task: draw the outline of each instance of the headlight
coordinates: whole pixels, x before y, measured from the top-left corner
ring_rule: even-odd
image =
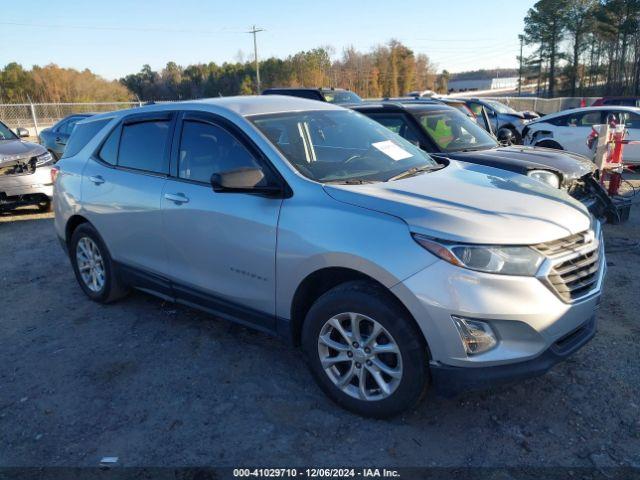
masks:
[[[482,272],[507,275],[528,276],[534,276],[543,261],[543,256],[527,246],[504,246],[457,244],[437,240],[418,234],[413,234],[413,238],[423,247],[440,258],[454,265]]]
[[[552,172],[544,170],[532,170],[527,173],[527,177],[528,176],[544,183],[554,188],[560,188],[560,179],[558,175]]]
[[[53,157],[50,152],[46,152],[36,157],[36,166],[40,166],[48,164],[52,162],[53,161]]]

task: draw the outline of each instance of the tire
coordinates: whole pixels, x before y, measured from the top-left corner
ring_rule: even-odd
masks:
[[[323,391],[341,407],[365,417],[386,418],[396,415],[415,406],[425,394],[429,383],[428,359],[426,342],[413,320],[390,293],[375,284],[363,281],[354,281],[342,284],[328,291],[315,301],[305,318],[302,331],[302,345],[311,373]],[[347,346],[347,337],[342,334],[335,324],[340,325],[351,341],[359,339],[358,348]],[[352,327],[354,315],[362,335],[354,336]],[[371,333],[376,323],[383,329],[373,339]],[[373,353],[384,349],[391,350],[396,349],[396,353]],[[388,386],[385,392],[374,374]],[[334,363],[331,357],[338,357],[345,359]],[[337,384],[350,378],[342,388]],[[360,380],[364,374],[364,390]],[[377,368],[381,363],[384,369]],[[324,367],[321,358],[326,361]]]
[[[83,223],[74,230],[69,245],[69,255],[77,281],[84,292],[91,300],[101,303],[111,303],[125,296],[129,291],[119,278],[108,250],[95,228],[88,223]],[[79,265],[79,256],[82,257],[82,251],[91,253],[91,259],[85,254],[84,258],[93,263],[98,268],[95,270],[91,269],[87,272],[86,268],[87,264]],[[95,283],[91,281],[93,271],[98,272],[101,266],[102,282],[98,281],[100,276],[96,275]],[[89,275],[89,280],[85,279],[81,270]],[[95,255],[96,250],[98,255]]]
[[[53,209],[52,201],[49,199],[42,201],[38,203],[37,207],[39,212],[43,213],[47,213],[52,211]]]
[[[562,146],[558,143],[552,140],[543,140],[535,144],[536,147],[541,147],[554,149],[559,150],[564,150]]]

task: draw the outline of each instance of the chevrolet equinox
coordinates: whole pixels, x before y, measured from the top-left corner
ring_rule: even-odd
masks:
[[[360,114],[332,104],[276,95],[235,97],[152,106],[98,115],[79,122],[55,171],[55,228],[83,291],[92,301],[113,302],[134,288],[269,332],[301,345],[311,371],[322,390],[338,404],[364,416],[387,417],[414,406],[430,386],[447,394],[540,374],[587,343],[595,333],[595,314],[606,266],[600,227],[583,206],[564,192],[517,173],[430,156],[376,122]]]

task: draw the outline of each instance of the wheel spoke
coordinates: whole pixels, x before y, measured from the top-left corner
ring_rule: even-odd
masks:
[[[346,353],[343,352],[333,357],[327,357],[321,360],[323,368],[326,369],[331,367],[337,363],[346,362],[351,362],[351,358],[348,357]]]
[[[367,367],[369,372],[376,382],[384,394],[387,395],[390,393],[390,389],[388,383],[384,381],[384,380],[380,371],[375,368]]]
[[[382,330],[382,328],[380,324],[374,321],[371,333],[367,338],[365,342],[365,346],[371,346],[371,345],[377,338],[380,334]]]
[[[360,332],[360,320],[361,320],[360,316],[356,313],[351,312],[349,314],[351,329],[351,334],[353,338],[356,342],[361,343],[362,340]]]
[[[393,378],[399,379],[401,376],[401,370],[390,367],[377,358],[372,360],[373,365],[372,369],[377,371],[381,371]]]
[[[337,330],[340,334],[345,340],[347,344],[351,344],[352,340],[352,338],[350,334],[343,327],[340,321],[340,320],[335,317],[333,317],[329,322],[330,325]]]
[[[365,368],[361,368],[359,372],[358,377],[359,377],[358,388],[359,394],[362,399],[366,399],[368,396],[366,389],[366,379],[367,371]]]
[[[392,353],[398,354],[399,353],[397,345],[396,346],[393,342],[388,344],[376,344],[372,346],[372,350],[375,354]]]
[[[355,368],[354,364],[352,364],[349,370],[343,376],[339,377],[336,383],[338,387],[342,388],[348,384],[352,379],[355,374]]]
[[[329,333],[319,336],[319,342],[332,349],[338,351],[346,351],[349,349],[348,345],[341,343],[330,338]]]

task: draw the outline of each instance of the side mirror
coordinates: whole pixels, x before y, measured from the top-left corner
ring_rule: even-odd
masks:
[[[210,181],[212,187],[215,192],[220,192],[253,193],[267,195],[274,195],[281,194],[283,190],[279,185],[270,185],[266,182],[264,173],[261,168],[245,167],[216,173],[212,174]]]
[[[18,127],[16,131],[17,135],[21,138],[25,138],[30,136],[29,132],[26,128],[20,127]]]

